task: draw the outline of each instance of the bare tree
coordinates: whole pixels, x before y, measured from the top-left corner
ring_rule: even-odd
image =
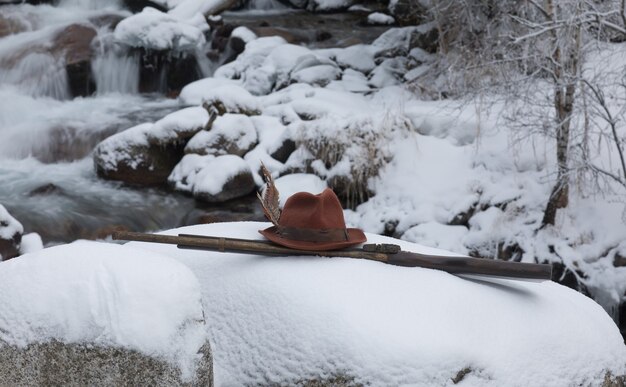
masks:
[[[541,227],[554,225],[557,211],[568,205],[572,173],[581,163],[572,166],[572,139],[585,130],[585,126],[578,117],[592,105],[597,117],[603,117],[612,131],[614,141],[622,154],[616,130],[617,118],[606,106],[601,87],[595,87],[582,76],[586,56],[599,40],[614,41],[626,36],[626,31],[622,22],[626,1],[559,0],[492,1],[488,0],[432,1],[430,11],[440,30],[441,52],[446,54],[442,69],[458,75],[450,81],[450,88],[462,94],[479,90],[500,90],[518,108],[514,124],[526,131],[539,131],[555,140],[556,171],[554,184],[545,209]],[[535,111],[543,109],[545,100],[537,97],[537,90],[529,85],[547,86],[552,119],[548,121]],[[582,85],[586,85],[588,96],[587,100],[581,99]],[[603,169],[593,163],[586,163],[587,167],[595,169],[598,174]],[[613,172],[604,171],[607,177]]]

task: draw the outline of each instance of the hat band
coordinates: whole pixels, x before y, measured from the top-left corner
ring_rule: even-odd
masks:
[[[277,226],[277,233],[286,239],[311,242],[333,242],[348,241],[349,237],[348,230],[344,228],[340,229],[320,229],[300,228]]]

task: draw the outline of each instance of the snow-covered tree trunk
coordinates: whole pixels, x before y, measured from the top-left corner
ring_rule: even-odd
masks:
[[[576,12],[574,20],[576,24],[571,31],[567,24],[563,27],[558,28],[561,4],[554,4],[553,0],[547,0],[543,13],[553,24],[552,34],[553,53],[549,63],[552,68],[551,78],[554,83],[554,104],[556,123],[556,142],[557,180],[547,204],[542,223],[542,227],[549,225],[554,225],[557,209],[568,206],[569,196],[569,167],[568,162],[570,135],[570,129],[573,119],[575,97],[579,80],[580,64],[582,55],[581,48],[581,35],[582,25],[579,21],[580,5],[576,5]]]

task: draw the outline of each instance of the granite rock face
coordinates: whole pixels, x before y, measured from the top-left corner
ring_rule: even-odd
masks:
[[[120,348],[94,346],[88,343],[82,344],[67,344],[57,341],[33,344],[23,348],[8,345],[0,339],[0,385],[17,387],[24,386],[194,386],[213,387],[212,353],[208,342],[199,350],[202,355],[196,374],[189,380],[183,380],[180,369],[162,360],[144,355],[136,351]]]

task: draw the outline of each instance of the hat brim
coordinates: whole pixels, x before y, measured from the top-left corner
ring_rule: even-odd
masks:
[[[344,248],[365,242],[367,238],[362,230],[355,228],[347,228],[348,240],[344,241],[320,242],[303,241],[287,239],[278,234],[276,226],[272,226],[263,230],[258,230],[261,234],[271,241],[277,244],[294,249],[300,250],[321,251],[335,250]]]

